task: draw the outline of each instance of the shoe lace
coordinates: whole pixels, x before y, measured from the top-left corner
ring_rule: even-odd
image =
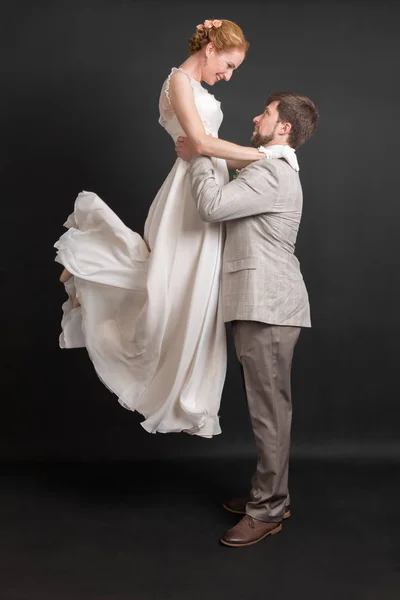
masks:
[[[248,521],[249,526],[253,529],[255,529],[255,523],[253,517],[249,515],[245,515],[247,516],[245,517]]]

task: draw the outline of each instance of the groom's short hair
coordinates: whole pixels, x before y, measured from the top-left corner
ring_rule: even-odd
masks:
[[[295,149],[301,146],[315,131],[319,115],[317,108],[313,102],[307,97],[299,94],[288,92],[278,92],[269,96],[267,100],[267,106],[275,101],[279,102],[277,109],[280,122],[289,122],[292,126],[288,141],[289,145]]]

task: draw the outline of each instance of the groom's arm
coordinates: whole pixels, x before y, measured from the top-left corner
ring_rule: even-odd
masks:
[[[210,222],[224,221],[251,216],[267,212],[273,207],[278,195],[278,179],[275,166],[267,158],[257,161],[245,170],[235,179],[226,185],[220,187],[215,180],[214,168],[211,159],[205,156],[195,156],[190,163],[189,170],[191,181],[192,193],[202,220]]]

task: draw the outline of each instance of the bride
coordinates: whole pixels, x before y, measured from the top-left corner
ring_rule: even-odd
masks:
[[[149,432],[185,432],[209,438],[220,433],[218,413],[226,370],[226,351],[225,328],[219,305],[220,274],[223,239],[222,225],[205,223],[199,217],[190,189],[185,162],[178,157],[150,207],[142,237],[127,227],[95,193],[84,191],[77,196],[73,212],[65,223],[67,230],[56,243],[57,253],[55,260],[65,267],[61,278],[69,298],[63,305],[61,348],[85,347],[100,379],[117,397],[123,407],[141,413],[146,419],[140,424]],[[221,186],[228,182],[228,168],[241,168],[263,156],[257,149],[238,145],[218,139],[218,131],[223,117],[219,102],[202,85],[202,81],[211,86],[221,80],[228,81],[244,59],[249,45],[240,27],[228,20],[205,20],[189,40],[189,58],[178,68],[173,68],[162,86],[159,104],[159,121],[174,140],[183,135],[187,136],[198,153],[212,156],[217,180]]]

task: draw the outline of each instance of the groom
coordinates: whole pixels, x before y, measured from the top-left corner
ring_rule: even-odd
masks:
[[[179,138],[176,145],[177,155],[188,161],[193,195],[202,219],[209,222],[226,222],[226,236],[223,259],[222,292],[224,322],[231,322],[237,356],[241,364],[250,415],[258,453],[257,469],[253,477],[250,497],[230,499],[224,506],[228,511],[244,515],[238,524],[224,534],[221,540],[224,545],[239,547],[251,545],[282,530],[282,520],[291,515],[288,488],[288,470],[292,411],[290,381],[292,357],[301,327],[310,327],[310,312],[307,292],[294,250],[302,211],[302,191],[295,152],[314,132],[318,118],[317,109],[309,98],[292,93],[276,93],[269,97],[264,112],[253,119],[255,126],[251,141],[265,156],[242,169],[238,177],[223,187],[217,185],[210,157],[195,155],[186,138]],[[244,167],[227,160],[229,168]]]

